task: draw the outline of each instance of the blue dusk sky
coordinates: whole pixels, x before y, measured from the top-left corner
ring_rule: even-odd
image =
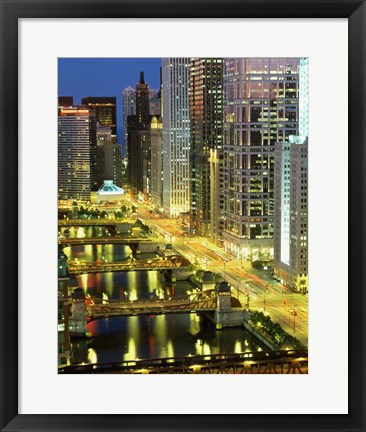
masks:
[[[117,142],[122,144],[123,140],[122,97],[122,90],[129,86],[135,87],[139,79],[140,71],[144,71],[145,77],[145,82],[153,89],[159,89],[160,83],[160,74],[161,58],[58,58],[58,96],[74,96],[74,104],[80,104],[82,98],[90,96],[115,96],[117,99]]]

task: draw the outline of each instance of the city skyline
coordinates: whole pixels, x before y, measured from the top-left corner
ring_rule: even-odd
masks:
[[[161,58],[58,58],[58,96],[74,96],[74,104],[81,104],[81,99],[94,96],[103,97],[108,97],[112,96],[117,98],[117,143],[124,144],[124,139],[123,135],[122,108],[123,104],[122,93],[124,89],[130,86],[135,89],[140,76],[140,71],[144,71],[146,81],[151,89],[159,89],[160,85],[160,74]]]
[[[238,362],[249,351],[260,362],[263,354],[275,362],[275,350],[283,350],[284,362],[289,349],[307,361],[287,373],[307,373],[308,291],[308,59],[289,57],[211,58],[169,57],[153,62],[142,59],[131,80],[130,58],[120,63],[128,71],[129,81],[119,81],[117,95],[102,85],[81,97],[79,106],[75,94],[59,92],[58,144],[59,156],[59,232],[59,365],[118,362],[119,355],[126,361],[154,358],[175,358],[205,355],[232,353]],[[109,353],[93,339],[105,334],[108,345],[115,332],[119,333],[123,349],[117,343]],[[154,88],[146,73],[146,65],[159,71],[159,84]],[[72,343],[75,337],[92,337],[85,347]],[[244,367],[230,366],[227,373],[249,373]],[[198,344],[183,332],[185,328],[191,336],[199,329]],[[271,362],[271,373],[285,373]],[[128,156],[123,161],[120,156],[122,143]],[[99,69],[92,79],[103,79]],[[214,371],[221,367],[212,357]],[[106,75],[113,63],[105,62]],[[199,369],[207,370],[198,357]],[[174,369],[178,373],[182,365],[175,364]],[[226,326],[225,338],[219,335]],[[150,319],[146,334],[146,316]],[[214,330],[214,341],[208,336]],[[140,366],[145,370],[145,359]]]

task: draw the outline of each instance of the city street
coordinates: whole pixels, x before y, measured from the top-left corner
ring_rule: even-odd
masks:
[[[150,217],[146,222],[163,242],[172,243],[176,250],[186,257],[194,264],[203,269],[218,273],[232,286],[232,294],[240,300],[243,306],[249,304],[250,310],[259,310],[269,315],[273,322],[279,323],[285,331],[294,336],[304,344],[308,345],[308,296],[291,292],[278,282],[272,278],[271,271],[253,268],[251,262],[235,259],[218,246],[211,243],[208,239],[200,237],[190,237],[184,236],[177,220],[165,219],[156,219],[152,221]],[[142,212],[141,205],[139,209],[140,214],[148,217],[150,213]]]

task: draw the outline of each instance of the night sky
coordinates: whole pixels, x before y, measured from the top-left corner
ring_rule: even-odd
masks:
[[[82,98],[90,96],[115,96],[117,99],[117,142],[123,144],[122,96],[122,90],[131,85],[134,89],[139,79],[140,70],[145,72],[145,82],[153,89],[159,89],[160,83],[160,74],[161,58],[60,58],[58,61],[58,96],[74,96],[74,104],[80,104]]]

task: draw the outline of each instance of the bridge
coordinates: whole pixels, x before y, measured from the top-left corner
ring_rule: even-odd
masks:
[[[308,354],[307,350],[276,350],[274,351],[262,351],[238,353],[201,355],[178,357],[160,358],[140,360],[128,360],[119,362],[87,364],[66,366],[58,369],[58,373],[67,374],[92,374],[96,373],[133,374],[308,374]]]
[[[74,276],[86,273],[114,272],[121,271],[163,270],[168,270],[172,269],[183,268],[182,261],[177,258],[176,259],[146,260],[127,261],[115,262],[91,262],[69,261],[68,264],[69,275]]]
[[[134,224],[136,221],[136,219],[58,219],[58,227],[72,227],[95,226],[111,226],[120,225],[124,223],[129,223]]]
[[[59,238],[57,243],[61,246],[85,245],[100,244],[120,244],[129,245],[134,244],[147,243],[153,241],[149,238],[139,237],[115,237],[110,236],[106,237],[96,237],[74,238]]]
[[[156,315],[174,313],[190,313],[215,311],[217,307],[217,297],[208,297],[203,293],[197,293],[187,298],[173,298],[166,300],[157,299],[138,301],[110,301],[106,304],[102,304],[94,303],[94,299],[88,299],[85,309],[85,313],[87,322],[102,318],[144,315]]]

